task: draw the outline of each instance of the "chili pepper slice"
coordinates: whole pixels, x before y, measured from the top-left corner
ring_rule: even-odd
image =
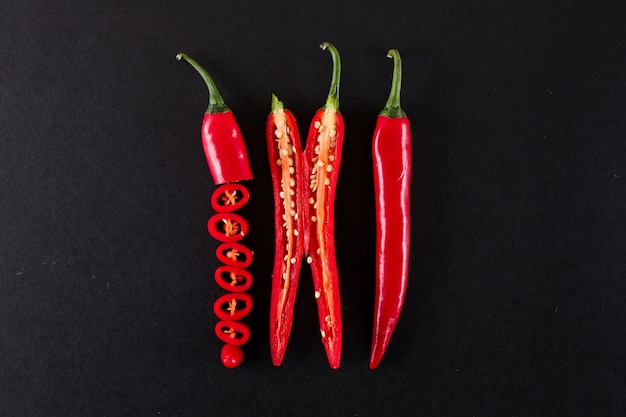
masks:
[[[272,110],[267,119],[266,134],[268,151],[274,196],[275,222],[275,254],[272,281],[270,316],[270,345],[273,364],[278,367],[282,362],[291,331],[293,312],[302,260],[304,232],[302,210],[301,163],[302,149],[296,122],[292,113],[284,108],[283,104],[276,96],[272,94]]]
[[[243,293],[228,293],[221,296],[216,300],[213,307],[215,315],[221,320],[232,321],[238,321],[245,317],[252,309],[252,298],[250,294],[241,292]]]
[[[226,105],[214,82],[206,70],[184,53],[180,53],[176,55],[177,60],[185,59],[200,75],[206,84],[209,94],[209,104],[204,116],[202,128],[202,143],[208,165],[215,184],[220,184],[248,180],[253,178],[249,164],[246,148],[239,128],[230,109]]]
[[[222,265],[215,270],[215,281],[224,290],[232,292],[243,292],[250,288],[253,281],[251,273],[247,270],[227,265]]]
[[[230,212],[236,211],[245,205],[249,201],[250,195],[248,189],[243,184],[237,183],[230,183],[228,184],[224,184],[216,188],[211,197],[211,205],[214,210],[219,213]]]
[[[222,263],[239,268],[246,268],[251,264],[253,255],[251,251],[245,246],[236,242],[227,242],[227,243],[220,244],[216,250],[216,256]]]
[[[334,224],[334,204],[344,133],[344,122],[339,110],[339,89],[341,66],[339,53],[331,43],[323,43],[320,47],[329,51],[333,60],[333,71],[330,89],[325,106],[317,111],[310,126],[303,161],[306,186],[304,201],[306,225],[305,234],[305,246],[307,254],[307,262],[311,265],[315,294],[317,301],[321,335],[330,366],[335,369],[339,367],[342,347],[342,328],[338,274],[335,253]]]
[[[250,330],[249,326],[242,322],[236,321],[229,321],[221,320],[216,323],[215,332],[218,338],[224,342],[236,346],[240,346],[246,343],[250,337]]]
[[[245,236],[247,235],[249,228],[248,222],[242,217],[233,213],[216,213],[208,221],[207,226],[207,230],[212,237],[221,242],[233,242],[241,240]]]
[[[378,117],[373,139],[373,148],[374,182],[376,201],[376,228],[377,232],[376,251],[376,285],[374,318],[370,368],[376,368],[384,354],[396,325],[403,305],[406,291],[410,253],[410,203],[411,159],[411,138],[409,121],[400,105],[401,75],[401,59],[398,51],[393,49],[388,52],[388,57],[394,59],[394,67],[391,91],[385,107]]]
[[[244,356],[243,351],[240,347],[227,343],[222,347],[220,355],[222,363],[225,367],[230,369],[235,368],[240,365],[243,361]]]

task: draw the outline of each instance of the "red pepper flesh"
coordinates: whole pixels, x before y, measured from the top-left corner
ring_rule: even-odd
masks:
[[[268,117],[266,128],[266,136],[274,196],[275,220],[275,250],[270,311],[270,346],[272,361],[275,366],[279,366],[282,362],[291,331],[294,305],[304,249],[303,242],[304,230],[301,210],[302,206],[301,168],[302,148],[296,122],[292,113],[283,106],[276,96],[272,94],[272,110]]]
[[[209,93],[209,104],[204,117],[202,128],[202,143],[206,159],[215,184],[220,184],[248,180],[253,178],[249,164],[246,148],[239,128],[230,109],[226,106],[221,95],[212,79],[206,70],[200,66],[197,62],[185,54],[180,53],[176,56],[178,60],[183,59],[193,66],[206,83]]]
[[[242,322],[236,321],[229,321],[221,320],[216,323],[215,332],[218,338],[224,342],[236,346],[240,346],[246,343],[250,337],[250,330],[249,326]]]
[[[242,217],[233,213],[217,213],[212,216],[207,223],[207,230],[212,237],[221,242],[233,242],[238,241],[245,237],[248,234],[249,226],[248,222]]]
[[[236,242],[226,242],[218,246],[216,253],[218,260],[227,265],[239,268],[246,268],[251,264],[253,255],[251,251],[245,246]]]
[[[228,265],[222,265],[216,269],[214,278],[217,284],[224,290],[232,292],[243,292],[250,288],[253,281],[251,273],[244,269],[235,267]]]
[[[252,298],[250,294],[242,292],[240,293],[228,293],[221,296],[214,302],[214,312],[220,320],[233,321],[238,321],[245,317],[252,309]]]
[[[225,184],[218,186],[211,196],[211,207],[218,213],[233,212],[244,206],[248,201],[250,197],[249,191],[243,184],[235,183]]]
[[[406,291],[410,253],[410,192],[411,170],[411,138],[409,121],[400,105],[401,71],[401,60],[397,50],[390,50],[388,56],[394,59],[394,71],[391,92],[385,108],[378,117],[373,140],[374,190],[376,198],[376,282],[374,318],[370,368],[373,369],[377,367],[385,352],[398,320],[404,301]]]
[[[333,61],[333,73],[330,90],[325,106],[317,111],[311,123],[304,153],[303,166],[305,233],[305,250],[307,254],[307,261],[311,266],[315,295],[317,303],[321,337],[331,368],[336,369],[340,364],[342,344],[342,326],[338,274],[335,251],[334,224],[334,201],[341,157],[344,129],[343,117],[339,112],[339,87],[341,66],[339,53],[331,43],[323,43],[320,47],[330,51]]]

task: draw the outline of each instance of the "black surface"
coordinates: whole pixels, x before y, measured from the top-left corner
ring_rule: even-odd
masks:
[[[110,1],[53,2],[32,0],[4,2],[0,13],[0,416],[408,416],[626,416],[626,221],[625,166],[626,144],[625,8],[622,2],[457,1],[367,2],[357,5],[321,2]],[[295,112],[302,133],[325,98],[330,78],[331,56],[317,48],[322,41],[333,41],[343,57],[341,108],[346,121],[346,136],[337,199],[337,247],[344,317],[344,352],[340,370],[329,369],[318,335],[310,272],[303,270],[291,342],[282,368],[271,366],[268,342],[269,287],[273,248],[272,199],[263,128],[273,91]],[[203,84],[190,67],[173,59],[180,50],[192,55],[211,72],[244,133],[256,179],[249,185],[254,198],[244,212],[253,227],[247,242],[255,250],[252,329],[244,366],[226,371],[218,361],[220,344],[213,335],[212,301],[221,293],[213,281],[215,243],[205,231],[212,185],[198,138],[207,96]],[[412,121],[414,167],[413,180],[411,280],[402,317],[380,368],[368,370],[373,296],[374,213],[370,149],[375,117],[387,98],[392,65],[384,56],[390,47],[399,48],[404,61],[403,106]]]

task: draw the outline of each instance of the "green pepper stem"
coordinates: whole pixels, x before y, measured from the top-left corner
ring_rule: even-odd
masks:
[[[272,112],[281,111],[284,109],[283,102],[281,102],[275,94],[272,94],[272,98],[271,109]]]
[[[395,48],[388,51],[387,57],[394,59],[394,66],[391,89],[388,99],[384,108],[380,113],[380,115],[392,118],[400,118],[406,116],[405,112],[401,109],[400,100],[402,69],[402,65],[399,52]]]
[[[213,80],[206,70],[198,64],[195,60],[183,53],[176,54],[176,59],[179,60],[183,59],[189,63],[200,75],[204,81],[208,89],[209,95],[209,103],[205,113],[209,114],[230,112],[230,110],[226,105]]]
[[[324,50],[328,49],[332,57],[333,61],[333,69],[331,83],[329,93],[324,108],[329,109],[333,109],[337,111],[339,108],[339,89],[340,83],[341,65],[340,56],[338,51],[335,46],[328,42],[325,42],[320,45],[320,48]]]

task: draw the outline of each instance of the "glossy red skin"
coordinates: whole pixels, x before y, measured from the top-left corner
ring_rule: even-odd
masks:
[[[394,118],[379,115],[373,139],[374,188],[376,199],[376,228],[377,232],[376,253],[376,281],[375,304],[372,346],[370,361],[370,369],[376,368],[383,356],[395,327],[403,305],[406,291],[410,253],[410,191],[411,169],[411,139],[409,122],[406,117]]]
[[[291,264],[289,258],[286,262],[284,258],[287,254],[287,228],[282,225],[287,222],[281,217],[285,214],[284,202],[280,195],[281,190],[284,194],[288,188],[281,188],[281,180],[283,172],[283,165],[277,165],[276,161],[282,158],[277,145],[275,133],[276,125],[274,111],[269,114],[266,127],[266,135],[274,198],[275,226],[275,251],[273,272],[270,311],[270,347],[273,366],[279,366],[282,362],[291,332],[294,306],[304,250],[303,241],[304,232],[302,206],[302,194],[301,169],[302,148],[295,118],[289,110],[284,110],[285,125],[291,129],[291,141],[296,151],[290,156],[294,161],[295,178],[296,182],[294,199],[296,204],[294,208],[298,214],[298,219],[292,221],[299,232],[298,236],[290,235],[289,240],[293,245],[293,252],[291,258],[296,257],[295,263]],[[281,303],[283,286],[287,286],[286,295]],[[288,270],[287,282],[283,284],[283,276]]]
[[[215,315],[221,320],[232,321],[237,321],[242,319],[249,314],[252,308],[252,298],[250,294],[243,292],[239,293],[228,293],[221,296],[216,300],[213,307]],[[224,308],[225,304],[229,303],[231,300],[235,300],[238,304],[235,311],[229,311]]]
[[[225,367],[231,369],[235,368],[240,365],[243,361],[244,357],[243,350],[238,346],[230,344],[226,344],[222,347],[220,356],[222,363]]]
[[[211,174],[216,185],[233,182],[248,180],[253,178],[249,164],[246,148],[241,133],[232,113],[229,111],[222,113],[205,113],[202,128],[202,142],[205,155]]]
[[[315,214],[315,210],[308,202],[310,197],[315,197],[316,192],[309,187],[311,174],[313,166],[312,158],[316,156],[315,149],[318,133],[315,123],[322,122],[326,109],[319,109],[315,115],[310,126],[303,161],[303,181],[306,185],[304,189],[305,223],[305,249],[307,256],[311,258],[311,267],[314,289],[318,291],[323,288],[323,270],[327,270],[329,275],[327,285],[328,291],[321,291],[317,301],[320,329],[323,334],[322,339],[329,363],[332,369],[337,369],[340,364],[342,345],[342,327],[339,282],[335,250],[334,221],[334,202],[341,158],[344,130],[343,116],[339,112],[335,113],[336,136],[337,140],[333,152],[334,158],[332,171],[329,173],[330,185],[318,184],[318,186],[327,187],[324,201],[318,202],[318,207],[322,207],[325,220],[321,222],[312,222],[311,217]],[[326,248],[325,256],[317,253],[320,244]],[[334,318],[332,329],[325,320],[330,316]]]

